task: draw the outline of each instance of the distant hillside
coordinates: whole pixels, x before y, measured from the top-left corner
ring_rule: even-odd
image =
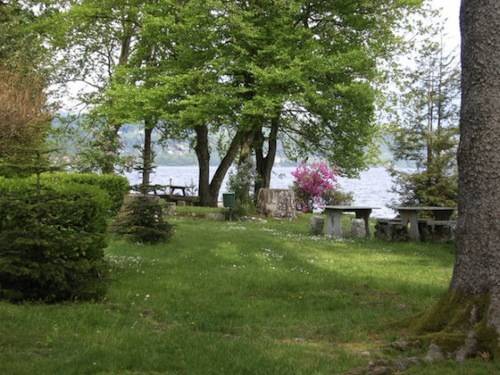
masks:
[[[161,145],[155,145],[155,164],[159,166],[189,166],[197,164],[197,159],[190,140],[170,140]],[[143,142],[143,131],[141,126],[137,125],[124,125],[119,132],[123,147],[122,154],[129,156],[139,156],[141,147]],[[76,145],[79,141],[79,137],[86,137],[79,126],[79,120],[75,120],[70,126],[77,135],[73,137],[68,137],[59,146],[66,155],[74,155],[77,149]],[[385,137],[379,144],[380,155],[379,156],[380,164],[385,165],[393,162],[393,157],[389,145],[391,141],[390,137]],[[217,151],[218,137],[213,135],[210,137],[211,161],[211,165],[218,165],[220,158]],[[297,164],[287,158],[281,144],[279,143],[276,160],[276,165],[283,166],[289,166]],[[61,127],[61,121],[55,120],[52,125],[56,128]],[[154,132],[153,138],[156,143],[160,137],[159,132]],[[397,167],[408,167],[408,163],[398,162]]]
[[[196,155],[189,140],[170,140],[161,145],[155,145],[155,164],[161,166],[177,166],[197,165],[197,160]],[[126,125],[120,130],[120,134],[123,145],[123,153],[126,155],[138,155],[137,147],[141,145],[143,141],[142,127],[133,125]],[[218,137],[213,135],[209,138],[211,153],[211,165],[217,165],[220,161],[220,157],[217,150]],[[275,164],[283,166],[296,164],[292,161],[288,160],[281,145],[279,145]],[[154,133],[153,138],[156,142],[159,138],[159,133]]]

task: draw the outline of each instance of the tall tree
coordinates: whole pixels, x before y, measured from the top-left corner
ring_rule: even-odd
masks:
[[[71,85],[79,87],[76,102],[78,106],[83,106],[82,115],[77,123],[76,136],[81,135],[83,126],[84,133],[89,133],[91,137],[86,137],[78,143],[79,152],[87,155],[84,165],[78,167],[89,169],[96,169],[106,173],[114,173],[115,165],[121,162],[119,154],[120,144],[118,133],[122,125],[116,118],[105,117],[101,107],[107,105],[105,93],[112,83],[117,70],[128,63],[137,43],[137,37],[141,27],[142,9],[146,1],[142,0],[57,0],[58,10],[51,19],[51,43],[58,51],[59,82],[64,86]]]
[[[376,60],[386,55],[395,43],[393,29],[399,16],[421,2],[417,1],[377,1],[334,4],[324,1],[205,1],[195,0],[179,3],[164,0],[156,3],[151,11],[168,4],[172,13],[152,14],[144,18],[157,33],[148,33],[148,40],[165,54],[152,89],[141,86],[149,107],[163,108],[163,117],[169,125],[176,123],[192,137],[199,163],[199,192],[202,204],[215,206],[224,176],[242,149],[255,150],[260,186],[269,186],[279,136],[299,156],[324,156],[335,162],[344,171],[354,173],[365,165],[364,153],[375,129],[373,120],[375,91],[369,81],[377,76]],[[209,172],[211,153],[208,136],[218,132],[229,135],[215,173],[210,180]]]
[[[419,323],[417,327],[421,332],[432,332],[431,338],[447,352],[454,354],[459,361],[484,351],[494,356],[499,355],[500,313],[500,188],[500,154],[498,148],[500,136],[500,4],[497,0],[462,0],[460,21],[462,36],[462,103],[460,127],[460,141],[458,158],[459,168],[459,215],[457,229],[457,253],[453,276],[448,294]]]
[[[455,53],[445,51],[443,28],[434,18],[433,26],[421,28],[420,42],[413,41],[413,46],[411,63],[400,81],[397,97],[399,104],[396,111],[399,115],[391,133],[393,137],[392,150],[396,161],[412,162],[413,171],[405,171],[393,166],[389,169],[396,182],[394,191],[399,194],[399,205],[455,206],[457,197],[457,180],[456,153],[458,142],[459,101],[460,87],[460,69],[455,57]],[[441,17],[438,12],[435,17]]]
[[[354,175],[367,165],[367,147],[375,133],[374,120],[374,101],[376,94],[373,83],[379,78],[378,63],[388,57],[397,44],[394,32],[403,13],[416,10],[421,2],[381,2],[377,1],[367,2],[296,1],[290,4],[279,4],[274,21],[279,26],[271,25],[270,29],[277,30],[274,34],[265,29],[261,30],[270,37],[262,48],[267,59],[262,59],[260,50],[254,63],[259,69],[252,69],[251,73],[255,76],[256,97],[261,102],[267,99],[272,106],[261,106],[261,115],[266,119],[256,131],[255,150],[257,174],[256,191],[261,187],[269,187],[278,141],[281,140],[289,156],[295,159],[314,157],[326,158],[344,174]],[[270,51],[281,51],[277,55]]]

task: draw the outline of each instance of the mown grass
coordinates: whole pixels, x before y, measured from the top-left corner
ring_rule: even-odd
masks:
[[[383,351],[391,341],[405,334],[405,326],[412,317],[430,307],[446,289],[451,275],[454,249],[449,245],[399,243],[359,240],[332,241],[307,236],[307,216],[294,221],[265,221],[224,223],[188,218],[176,218],[176,234],[169,244],[158,246],[140,246],[114,240],[107,251],[111,263],[112,279],[107,297],[103,302],[49,305],[0,303],[0,374],[340,374],[354,367],[365,365],[376,356],[397,356],[394,352]],[[450,362],[413,368],[408,374],[500,374],[500,367],[495,363],[472,361],[462,366]]]

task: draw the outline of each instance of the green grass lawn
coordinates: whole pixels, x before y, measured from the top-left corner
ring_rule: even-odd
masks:
[[[157,246],[138,246],[119,241],[112,241],[107,251],[112,267],[112,279],[106,299],[98,303],[80,303],[49,305],[0,303],[0,374],[340,374],[354,367],[365,365],[377,356],[394,356],[398,354],[384,349],[392,341],[405,334],[405,327],[411,317],[429,308],[448,287],[454,257],[452,246],[355,240],[335,241],[307,236],[308,216],[303,216],[294,222],[267,221],[223,223],[183,217],[175,220],[176,234],[168,244]],[[412,368],[408,374],[500,374],[500,364],[472,360],[464,365],[450,363]]]

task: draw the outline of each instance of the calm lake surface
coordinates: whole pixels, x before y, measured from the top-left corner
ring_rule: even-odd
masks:
[[[374,167],[361,173],[359,179],[338,178],[338,182],[342,190],[353,192],[355,205],[363,205],[376,207],[380,208],[373,211],[373,216],[378,217],[391,217],[396,214],[386,206],[396,197],[390,190],[392,185],[392,179],[384,167]],[[198,170],[197,166],[162,166],[157,168],[152,177],[152,184],[196,185],[198,178]],[[271,188],[287,188],[292,185],[293,179],[291,173],[296,167],[275,167],[273,173]],[[139,182],[140,178],[137,172],[125,174],[131,183],[135,184]],[[221,192],[227,191],[226,185],[227,177],[222,187]],[[216,167],[211,167],[211,176],[215,173]]]

